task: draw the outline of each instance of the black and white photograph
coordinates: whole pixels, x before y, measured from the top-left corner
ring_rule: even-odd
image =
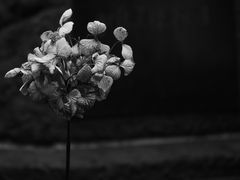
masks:
[[[0,0],[0,180],[176,180],[240,180],[240,95],[240,0],[232,0],[92,0]]]

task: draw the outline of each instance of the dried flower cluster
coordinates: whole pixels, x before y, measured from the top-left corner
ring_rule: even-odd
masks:
[[[82,117],[85,110],[93,106],[96,100],[99,101],[104,100],[109,92],[114,80],[119,79],[123,70],[125,75],[129,75],[133,69],[135,64],[133,60],[133,53],[131,47],[123,42],[128,35],[127,30],[122,27],[116,28],[113,33],[116,38],[122,45],[122,58],[113,55],[109,46],[100,42],[97,37],[100,34],[106,30],[106,25],[98,21],[88,22],[87,29],[91,34],[93,39],[79,39],[73,46],[69,34],[72,30],[74,22],[68,21],[72,15],[72,10],[70,9],[65,11],[59,21],[60,27],[55,31],[47,31],[42,34],[41,37],[42,42],[41,47],[36,47],[33,51],[33,53],[28,54],[28,61],[22,64],[21,68],[15,68],[6,73],[5,77],[10,78],[18,75],[22,76],[23,85],[20,89],[23,95],[28,95],[35,100],[47,102],[54,111],[61,115]]]

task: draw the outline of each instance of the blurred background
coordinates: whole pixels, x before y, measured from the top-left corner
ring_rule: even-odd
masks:
[[[20,79],[9,80],[3,79],[4,75],[8,70],[21,65],[25,61],[29,52],[34,48],[40,45],[40,34],[45,31],[57,29],[60,16],[68,7],[73,9],[74,30],[71,36],[83,38],[87,38],[87,31],[86,26],[89,21],[99,20],[107,24],[107,31],[99,38],[104,44],[114,44],[113,30],[119,26],[125,27],[129,33],[126,43],[132,46],[134,51],[135,69],[129,77],[123,77],[115,82],[106,101],[96,103],[95,107],[87,112],[83,120],[74,119],[72,127],[72,142],[78,144],[85,143],[132,142],[144,139],[144,143],[136,147],[127,149],[123,157],[132,157],[131,151],[137,156],[133,159],[134,165],[124,165],[116,163],[116,168],[111,169],[103,167],[78,171],[73,173],[74,178],[93,179],[182,179],[224,179],[234,179],[240,176],[237,168],[240,164],[240,156],[239,152],[240,144],[240,122],[238,114],[239,108],[239,47],[240,3],[236,0],[157,0],[146,1],[140,0],[91,1],[69,0],[0,0],[0,6],[0,98],[0,141],[4,144],[13,144],[18,146],[45,147],[59,143],[64,143],[66,132],[66,123],[58,119],[46,105],[33,102],[29,98],[22,96],[18,90],[21,85]],[[5,179],[13,179],[27,173],[22,170],[16,170],[14,165],[4,166],[5,161],[1,159],[8,151],[0,151],[0,178]],[[34,176],[47,177],[57,176],[58,170],[47,171],[46,168],[32,169],[30,162],[27,180]],[[137,159],[145,153],[141,154],[142,146],[147,147],[146,153],[157,152],[161,152],[150,157],[146,156],[146,162],[138,163]],[[187,153],[171,159],[172,147]],[[199,151],[201,157],[196,160],[191,159],[203,145],[212,148]],[[171,140],[180,138],[184,142],[192,142],[184,149],[185,145]],[[115,162],[114,158],[124,151],[119,150],[112,156],[108,157],[110,162]],[[162,160],[149,164],[150,160],[158,159],[159,156],[167,156],[163,164]],[[97,154],[112,152],[104,149],[100,152],[96,149]],[[163,154],[159,149],[165,148],[170,154]],[[200,153],[210,152],[210,156],[204,156]],[[213,137],[214,143],[205,137]],[[116,48],[115,53],[120,53],[120,48]],[[14,168],[15,176],[10,175]],[[204,137],[206,141],[197,141]],[[173,146],[168,146],[171,141]],[[75,169],[80,168],[76,165]]]

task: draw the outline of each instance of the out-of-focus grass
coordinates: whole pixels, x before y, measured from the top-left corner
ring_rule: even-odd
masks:
[[[196,161],[186,161],[184,160],[176,162],[165,162],[161,164],[147,165],[141,165],[137,166],[125,165],[108,167],[92,168],[72,169],[70,175],[72,180],[77,180],[81,179],[88,180],[113,180],[121,180],[125,179],[134,180],[174,180],[178,179],[179,180],[198,180],[209,179],[219,180],[240,179],[240,170],[239,172],[240,161],[239,159],[225,158],[217,158],[211,159],[207,159],[203,159]],[[0,169],[0,178],[4,180],[9,180],[22,179],[29,180],[36,179],[34,180],[62,179],[64,176],[64,169],[50,169],[46,167],[42,169],[33,169],[29,168],[25,169]]]
[[[132,139],[136,138],[153,137],[183,136],[186,135],[200,135],[224,133],[235,133],[239,132],[240,126],[240,121],[238,120],[238,116],[230,114],[210,114],[206,115],[196,114],[184,114],[182,115],[148,116],[144,117],[130,117],[108,118],[98,119],[86,118],[82,120],[78,120],[76,119],[72,121],[72,138],[73,142],[85,142],[96,141],[117,140]],[[24,110],[19,111],[13,107],[12,112],[6,117],[0,121],[0,141],[11,141],[18,143],[45,144],[45,145],[65,141],[66,129],[66,122],[57,119],[53,114],[49,116],[50,113],[41,114],[42,106],[39,106],[32,103],[32,106],[23,111]],[[34,112],[36,119],[32,119],[28,111]]]

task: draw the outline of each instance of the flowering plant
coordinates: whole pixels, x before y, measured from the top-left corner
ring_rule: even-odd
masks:
[[[101,43],[98,39],[98,35],[102,33],[106,30],[106,25],[98,21],[90,22],[88,23],[87,28],[88,32],[92,35],[92,39],[78,39],[75,45],[73,44],[69,34],[72,30],[74,23],[68,20],[72,17],[72,10],[68,8],[62,15],[59,22],[60,27],[55,31],[45,31],[40,37],[42,41],[41,47],[36,47],[33,52],[28,54],[27,62],[23,63],[20,68],[15,68],[7,72],[5,76],[7,78],[15,77],[17,75],[21,75],[23,83],[22,87],[20,89],[23,95],[28,95],[34,100],[47,102],[54,111],[58,114],[69,117],[83,117],[84,112],[89,108],[93,106],[96,100],[99,101],[104,100],[107,96],[113,83],[113,81],[119,79],[123,70],[125,76],[129,75],[135,66],[132,49],[129,45],[123,43],[128,34],[126,29],[122,27],[116,28],[113,33],[116,38],[122,45],[121,58],[111,54],[111,49],[108,45]]]

